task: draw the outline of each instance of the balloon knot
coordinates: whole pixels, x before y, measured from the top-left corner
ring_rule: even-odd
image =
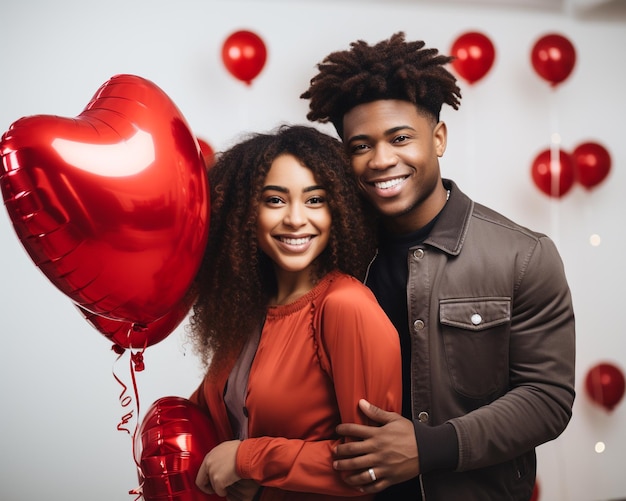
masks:
[[[121,346],[118,344],[113,344],[111,348],[117,355],[122,355],[125,351],[125,349]]]
[[[131,357],[134,364],[135,370],[135,371],[139,372],[144,370],[146,368],[145,367],[143,359],[143,355],[142,351],[137,353],[131,355]]]

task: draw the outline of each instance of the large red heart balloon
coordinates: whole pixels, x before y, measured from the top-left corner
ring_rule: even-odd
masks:
[[[539,190],[550,197],[559,198],[565,195],[573,187],[575,176],[573,163],[570,155],[562,150],[558,150],[558,156],[553,166],[552,157],[552,153],[550,149],[545,149],[538,154],[533,161],[531,168],[531,176],[533,181]]]
[[[196,139],[179,110],[164,92],[151,82],[133,75],[116,75],[103,84],[83,111],[75,118],[41,115],[23,118],[13,123],[0,142],[2,165],[0,184],[6,207],[18,236],[31,258],[56,287],[83,309],[112,319],[146,325],[176,308],[190,287],[201,261],[208,233],[209,215],[208,189],[203,159]]]
[[[140,469],[143,497],[145,501],[207,501],[224,499],[219,496],[205,494],[196,487],[195,482],[197,473],[206,454],[218,444],[212,421],[195,404],[184,398],[171,396],[162,398],[153,403],[147,412],[139,428]]]
[[[145,325],[140,325],[125,321],[116,320],[96,314],[78,306],[78,310],[91,325],[112,342],[115,351],[121,352],[125,349],[142,349],[160,342],[175,330],[186,317],[197,296],[190,291],[173,309],[158,319]]]

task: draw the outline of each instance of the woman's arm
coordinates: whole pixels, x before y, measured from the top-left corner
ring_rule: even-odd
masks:
[[[368,289],[355,280],[346,281],[346,286],[334,288],[318,308],[319,312],[315,326],[320,362],[333,382],[340,419],[344,422],[366,423],[368,418],[359,410],[358,403],[361,397],[384,409],[399,412],[401,408],[401,364],[398,334]],[[283,438],[261,437],[242,441],[237,453],[237,472],[243,478],[251,478],[265,485],[288,490],[346,496],[363,495],[356,488],[345,485],[340,474],[332,468],[334,448],[345,440],[335,435],[327,440],[313,442]]]

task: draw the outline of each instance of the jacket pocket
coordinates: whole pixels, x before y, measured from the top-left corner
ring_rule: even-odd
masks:
[[[443,342],[448,370],[454,389],[462,395],[475,399],[487,399],[505,388],[508,380],[508,362],[509,336],[511,316],[511,300],[506,297],[483,297],[481,298],[468,298],[446,299],[440,301],[439,319],[442,328]]]

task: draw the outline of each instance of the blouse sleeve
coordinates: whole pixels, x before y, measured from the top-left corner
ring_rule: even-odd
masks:
[[[365,398],[373,404],[385,410],[401,413],[402,390],[401,385],[401,360],[399,338],[396,330],[368,288],[355,280],[351,287],[337,290],[329,297],[324,309],[322,332],[318,334],[324,349],[321,356],[324,365],[324,355],[327,355],[328,373],[333,380],[342,421],[363,424],[371,424],[358,409],[358,399]]]
[[[336,288],[323,300],[315,332],[321,365],[333,381],[341,421],[366,424],[367,419],[358,409],[358,400],[364,398],[382,409],[397,412],[401,412],[401,358],[398,334],[370,291],[358,281],[350,279],[347,287]],[[272,437],[260,437],[243,441],[238,452],[237,467],[242,478],[252,478],[268,486],[289,490],[341,496],[354,496],[363,495],[356,489],[346,484],[339,473],[332,468],[333,448],[344,440],[336,436],[331,439],[312,442]]]

